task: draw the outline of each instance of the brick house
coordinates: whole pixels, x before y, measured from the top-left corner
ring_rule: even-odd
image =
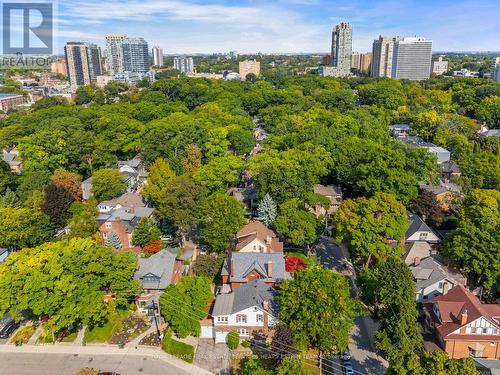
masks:
[[[261,280],[257,279],[242,286],[236,289],[231,294],[218,294],[214,305],[210,319],[204,319],[201,323],[202,327],[201,334],[201,338],[213,338],[216,343],[226,343],[228,332],[237,331],[241,338],[247,339],[258,333],[266,334],[271,327],[275,325],[277,314],[276,291]]]
[[[479,358],[500,359],[500,304],[482,304],[477,297],[461,285],[457,285],[444,295],[436,297],[424,304],[424,310],[426,326],[434,331],[441,346],[448,354],[450,358],[461,358],[472,357]]]
[[[126,193],[121,196],[112,200],[99,203],[98,208],[100,213],[97,219],[98,225],[98,229],[104,241],[108,239],[111,232],[113,232],[120,238],[121,248],[126,249],[133,248],[132,240],[133,232],[135,228],[142,218],[149,218],[153,216],[154,209],[145,205],[142,198],[139,194],[131,193]]]

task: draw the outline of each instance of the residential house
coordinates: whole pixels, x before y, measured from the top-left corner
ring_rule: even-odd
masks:
[[[246,208],[246,217],[254,217],[258,216],[258,203],[259,205],[258,197],[258,193],[256,188],[254,184],[251,184],[246,187],[237,188],[233,188],[229,189],[228,194],[244,204]]]
[[[391,135],[395,138],[403,137],[407,137],[410,136],[412,130],[409,124],[396,124],[394,125],[390,125],[389,127]]]
[[[321,205],[317,205],[310,210],[317,216],[329,214],[328,216],[332,215],[338,208],[342,202],[343,198],[341,187],[338,185],[329,185],[325,186],[320,184],[314,185],[314,193],[324,196],[330,200],[330,206],[325,210]]]
[[[474,358],[474,359],[476,363],[476,368],[479,372],[482,375],[500,375],[500,360]]]
[[[214,338],[216,343],[226,343],[229,332],[234,331],[238,332],[241,338],[248,339],[257,333],[266,334],[271,327],[275,325],[278,309],[276,299],[276,291],[261,280],[257,279],[242,286],[236,289],[231,293],[227,294],[218,294],[211,314],[211,318],[202,321],[201,338]]]
[[[414,264],[416,258],[421,260],[431,256],[434,252],[431,246],[428,242],[422,241],[415,241],[413,242],[409,242],[405,244],[404,249],[405,247],[405,252],[403,256],[403,261],[408,265]]]
[[[437,201],[440,205],[441,209],[445,211],[449,211],[454,202],[462,197],[462,191],[460,187],[456,184],[449,182],[448,183],[440,182],[440,185],[430,185],[420,184],[419,187],[420,190],[430,192],[435,197]]]
[[[458,272],[447,267],[440,263],[434,257],[429,257],[422,259],[416,257],[410,267],[410,269],[415,280],[416,286],[415,292],[417,302],[423,302],[432,298],[438,295],[444,295],[452,288],[457,285],[466,285],[466,278]]]
[[[424,310],[426,327],[435,331],[437,339],[442,347],[448,354],[450,358],[465,358],[469,357],[493,359],[500,359],[500,304],[484,304],[462,285],[457,285],[446,294],[435,297],[430,301],[424,304]]]
[[[2,152],[2,160],[6,163],[7,163],[12,173],[19,174],[21,174],[22,162],[20,159],[19,152],[16,148],[12,148],[10,149],[3,149]]]
[[[283,244],[272,230],[268,228],[262,223],[258,221],[251,221],[240,230],[236,235],[236,240],[235,251],[242,252],[261,252],[265,253],[278,252],[283,253]]]
[[[441,164],[441,169],[442,177],[445,183],[447,183],[458,177],[462,176],[462,172],[461,168],[454,162],[452,161],[448,161]]]
[[[409,212],[406,212],[410,223],[408,228],[405,234],[405,243],[419,241],[424,241],[430,244],[440,243],[441,241],[437,234],[417,215]]]
[[[442,147],[436,145],[432,143],[424,141],[423,139],[417,136],[400,136],[395,139],[410,146],[427,149],[427,151],[435,155],[437,159],[437,162],[439,165],[450,160],[451,153],[447,150]]]
[[[159,252],[150,256],[149,258],[139,258],[137,268],[135,272],[134,279],[138,280],[142,283],[143,289],[143,293],[137,297],[136,301],[139,311],[146,313],[153,301],[158,302],[159,295],[170,285],[178,283],[181,277],[183,270],[183,262],[177,259],[176,254],[177,249],[164,249]]]
[[[131,193],[126,193],[121,196],[111,200],[99,203],[98,208],[100,214],[97,218],[99,232],[104,240],[108,239],[111,232],[114,232],[120,239],[121,248],[126,249],[133,248],[132,240],[133,232],[135,228],[142,218],[149,218],[153,216],[154,208],[148,207],[144,203],[142,198],[139,194]]]
[[[485,125],[483,124],[480,129],[478,133],[477,133],[479,137],[485,138],[490,137],[500,137],[500,129],[490,129]]]

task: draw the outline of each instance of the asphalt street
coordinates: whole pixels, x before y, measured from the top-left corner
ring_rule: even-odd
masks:
[[[68,354],[54,354],[42,353],[38,354],[28,353],[0,353],[0,375],[74,375],[79,369],[87,367],[102,371],[116,372],[122,375],[188,375],[189,373],[181,370],[161,360],[149,357],[120,355],[90,355]]]

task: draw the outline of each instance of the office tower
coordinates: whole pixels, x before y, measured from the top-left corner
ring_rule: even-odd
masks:
[[[256,76],[260,76],[260,62],[255,60],[245,60],[239,62],[239,75],[240,73],[241,80],[245,81],[247,76],[247,75],[252,73]]]
[[[496,57],[493,62],[492,67],[491,78],[496,81],[499,82],[500,82],[500,57]]]
[[[432,41],[419,37],[406,37],[400,40],[399,40],[394,43],[392,70],[391,76],[394,78],[413,80],[424,80],[429,78],[431,68],[432,50]]]
[[[437,75],[441,75],[447,72],[448,68],[448,61],[443,60],[443,57],[441,56],[438,58],[439,59],[432,62],[432,73],[436,74]]]
[[[163,57],[163,51],[159,46],[155,46],[152,48],[153,64],[154,66],[158,67],[162,67],[164,66]]]
[[[105,36],[105,53],[107,61],[108,72],[112,75],[123,72],[124,70],[123,50],[122,45],[123,41],[128,37],[124,34],[110,34]]]
[[[176,69],[185,74],[189,74],[194,72],[194,67],[193,58],[191,57],[187,57],[183,56],[181,57],[174,57],[174,69]]]
[[[102,62],[100,50],[96,45],[77,42],[70,42],[65,45],[65,49],[66,63],[71,86],[87,85],[96,81],[96,77],[102,74]]]
[[[336,25],[332,33],[331,63],[332,66],[337,68],[337,76],[348,76],[350,73],[351,65],[352,43],[352,28],[350,24],[345,22]]]
[[[125,38],[122,43],[123,55],[123,63],[124,71],[127,72],[145,73],[149,71],[150,65],[149,51],[148,44],[143,38]]]
[[[67,71],[66,60],[64,59],[58,59],[51,64],[51,73],[58,74],[60,74],[66,76],[68,75]]]
[[[372,53],[371,72],[370,70],[371,76],[378,77],[392,77],[392,67],[393,55],[394,43],[400,39],[396,38],[390,38],[379,36],[379,38],[373,42]]]

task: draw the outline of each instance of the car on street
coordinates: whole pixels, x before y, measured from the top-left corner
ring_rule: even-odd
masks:
[[[340,357],[343,361],[347,361],[351,359],[351,354],[349,348],[345,348],[347,349],[342,353],[341,353]]]
[[[0,330],[0,339],[4,339],[9,338],[12,333],[18,328],[18,324],[12,319],[11,319],[3,325],[3,326]]]
[[[344,361],[342,365],[342,368],[343,374],[348,375],[353,375],[354,373],[353,366],[352,368],[352,363],[349,361]]]

